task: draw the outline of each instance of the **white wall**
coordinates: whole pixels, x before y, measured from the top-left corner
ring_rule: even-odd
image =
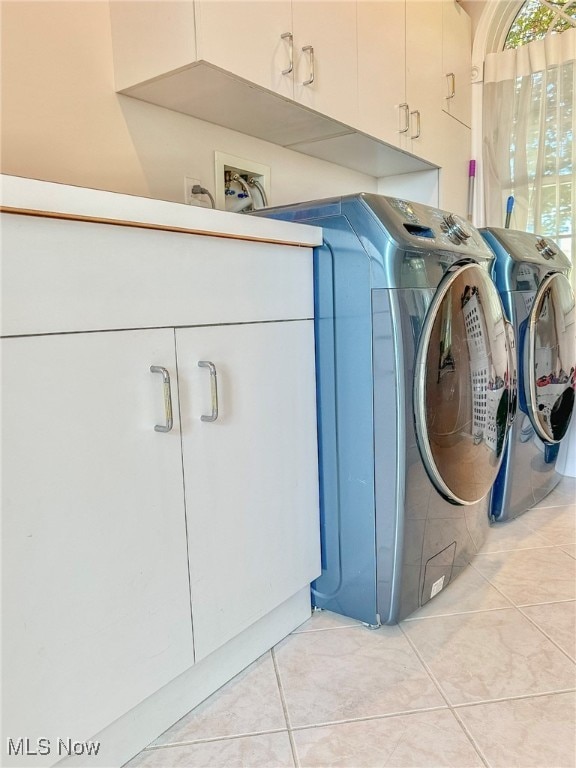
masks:
[[[378,180],[378,193],[380,194],[401,197],[435,207],[439,206],[439,172],[435,170],[415,172],[396,176],[383,177]]]
[[[493,2],[495,0],[457,0],[471,18],[472,22],[472,27],[473,37],[478,26],[481,16],[484,11],[485,7],[489,2]]]
[[[74,0],[65,2],[8,0],[1,3],[2,20],[1,99],[1,169],[3,173],[183,202],[184,176],[198,177],[203,185],[214,191],[214,150],[218,150],[271,166],[271,205],[360,191],[377,192],[377,179],[196,119],[114,93],[114,86],[109,7],[105,0]]]

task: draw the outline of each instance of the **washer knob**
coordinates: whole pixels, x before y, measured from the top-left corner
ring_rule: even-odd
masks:
[[[470,235],[458,221],[454,218],[453,214],[447,214],[443,219],[441,223],[441,228],[452,242],[456,244],[461,244],[466,242],[470,237]]]
[[[545,259],[550,260],[555,258],[556,254],[556,250],[543,238],[536,241],[536,247],[539,252]]]

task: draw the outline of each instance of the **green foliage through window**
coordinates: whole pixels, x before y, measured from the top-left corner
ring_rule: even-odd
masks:
[[[558,33],[576,25],[576,3],[571,0],[548,0],[544,3],[539,0],[525,0],[508,33],[504,48],[516,48],[532,41],[543,38],[549,32]],[[558,14],[559,10],[572,19],[572,22]]]

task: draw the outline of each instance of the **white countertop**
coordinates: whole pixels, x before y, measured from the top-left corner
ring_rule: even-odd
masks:
[[[145,228],[164,229],[195,234],[235,238],[310,247],[322,244],[322,230],[318,227],[251,216],[141,197],[7,175],[0,175],[0,205],[2,211],[120,224]]]

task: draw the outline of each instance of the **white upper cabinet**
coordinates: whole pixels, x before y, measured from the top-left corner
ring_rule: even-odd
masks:
[[[358,93],[359,107],[358,126],[360,130],[395,145],[400,144],[400,110],[404,116],[405,110],[399,106],[405,102],[406,88],[406,75],[405,70],[406,52],[405,29],[406,19],[405,0],[392,0],[385,2],[378,0],[366,0],[357,4],[358,56]]]
[[[442,0],[392,0],[388,2],[370,1],[358,3],[358,54],[359,128],[385,141],[437,164],[443,139],[440,133],[442,69]]]
[[[449,116],[446,112],[442,112],[442,117],[441,127],[445,135],[450,136],[450,141],[445,143],[439,159],[440,168],[440,193],[439,206],[444,209],[458,214],[467,219],[468,213],[469,175],[468,177],[471,146],[471,129],[467,126]]]
[[[292,0],[294,46],[294,99],[300,103],[349,125],[355,125],[357,120],[357,79],[356,2],[348,0]]]
[[[471,19],[461,6],[454,0],[445,0],[442,4],[443,21],[442,56],[442,67],[444,82],[443,109],[449,114],[469,127],[471,126],[471,53],[472,49],[471,28]]]
[[[406,103],[403,128],[403,147],[417,155],[437,162],[442,145],[447,139],[441,132],[442,36],[442,0],[406,0]]]
[[[204,60],[257,84],[287,97],[293,98],[293,68],[292,9],[290,0],[275,0],[269,3],[258,0],[196,0],[197,59]]]
[[[156,0],[111,1],[110,5],[116,89],[121,93],[284,146],[331,136],[354,132],[343,122],[352,123],[357,115],[356,3],[352,0],[326,1],[270,0],[186,0],[182,2],[160,2]],[[168,13],[156,27],[155,20],[167,7]],[[174,31],[172,41],[166,30],[171,27]]]
[[[166,0],[162,2],[130,0],[112,0],[109,4],[110,10],[115,79],[116,90],[121,91],[136,84],[188,65],[196,60],[195,4],[192,0],[180,1]]]
[[[159,2],[155,0],[114,1],[110,3],[117,91],[128,95],[376,176],[391,175],[438,166],[443,144],[451,139],[443,132],[441,116],[444,110],[465,124],[470,125],[468,95],[470,64],[470,18],[453,0],[188,0],[184,2]]]
[[[347,1],[275,0],[271,2],[256,0],[196,0],[197,58],[208,62],[329,116],[350,123],[356,119],[356,3]]]

